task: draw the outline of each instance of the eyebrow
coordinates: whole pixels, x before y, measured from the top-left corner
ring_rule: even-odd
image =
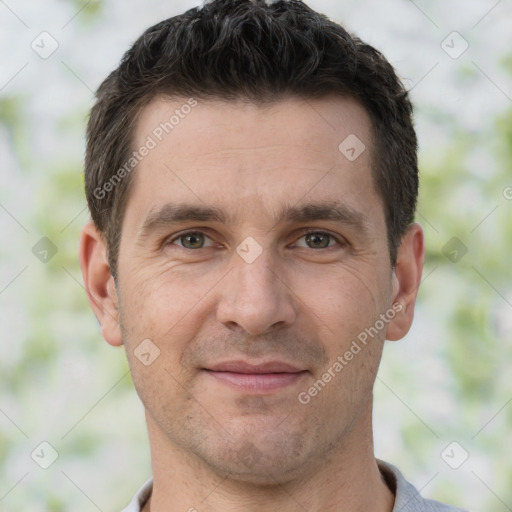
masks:
[[[310,203],[299,205],[285,205],[273,219],[275,224],[284,223],[305,223],[315,221],[330,221],[342,224],[352,228],[364,235],[368,233],[367,216],[347,205],[335,201],[331,202]],[[211,206],[178,203],[176,204],[166,204],[157,210],[150,213],[135,236],[142,241],[147,238],[153,233],[165,229],[174,224],[193,221],[198,222],[215,222],[227,225],[232,224],[234,220],[233,216],[224,210]]]

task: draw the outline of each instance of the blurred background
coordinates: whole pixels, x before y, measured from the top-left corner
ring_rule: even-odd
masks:
[[[90,1],[72,0],[24,1],[0,0],[0,350],[0,511],[121,511],[151,471],[143,408],[133,388],[123,348],[114,349],[102,340],[97,323],[87,303],[77,258],[78,234],[88,215],[83,188],[84,130],[95,90],[140,33],[150,25],[199,4],[195,1],[175,0]],[[417,219],[425,227],[428,253],[414,326],[405,340],[387,343],[375,391],[375,439],[377,456],[398,466],[423,495],[476,511],[493,512],[512,510],[512,377],[512,279],[511,275],[512,215],[512,4],[505,0],[386,0],[310,0],[309,5],[341,23],[387,55],[410,91],[416,107],[416,123],[420,141],[421,195]]]

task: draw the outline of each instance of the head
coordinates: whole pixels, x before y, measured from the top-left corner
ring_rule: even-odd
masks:
[[[162,445],[191,454],[216,470],[263,483],[270,473],[288,478],[319,461],[332,446],[350,448],[358,422],[370,427],[372,390],[385,339],[401,339],[410,327],[424,256],[422,229],[413,223],[418,189],[417,146],[409,98],[392,67],[379,52],[300,1],[217,0],[152,26],[139,38],[99,88],[88,126],[85,172],[86,195],[93,220],[83,229],[80,258],[89,299],[108,343],[125,346],[134,382],[146,409],[150,434]],[[246,392],[218,379],[211,368],[233,359],[256,364],[283,361],[301,371],[293,382],[279,389]],[[248,466],[241,456],[249,442],[262,456]],[[333,421],[319,425],[317,419],[335,408],[339,411]]]

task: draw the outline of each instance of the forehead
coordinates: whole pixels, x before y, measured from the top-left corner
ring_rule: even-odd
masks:
[[[212,99],[208,100],[189,98],[170,98],[157,95],[140,113],[135,132],[136,146],[144,143],[146,137],[151,136],[157,144],[164,144],[172,139],[181,144],[188,138],[195,146],[194,156],[201,154],[204,145],[210,142],[221,147],[225,145],[231,148],[238,143],[243,148],[256,148],[276,142],[296,145],[307,144],[302,149],[325,151],[325,146],[344,139],[351,134],[357,135],[369,143],[371,134],[371,124],[369,116],[363,106],[353,98],[336,95],[331,95],[318,99],[309,99],[287,96],[272,103],[256,104],[248,100],[240,99],[233,101]],[[248,137],[254,140],[249,144]],[[230,139],[224,139],[229,133]]]
[[[159,205],[174,200],[209,203],[236,202],[241,213],[259,215],[262,207],[275,214],[276,202],[299,200],[303,196],[321,196],[330,201],[343,199],[350,207],[368,199],[368,194],[375,194],[371,172],[371,125],[369,117],[362,106],[350,98],[332,96],[314,100],[288,98],[263,106],[246,101],[195,100],[188,98],[155,98],[142,111],[136,127],[134,142],[134,150],[140,154],[143,147],[151,147],[137,165],[128,202],[135,208],[137,216],[144,216]]]

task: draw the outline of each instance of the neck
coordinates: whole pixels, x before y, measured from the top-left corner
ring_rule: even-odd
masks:
[[[153,492],[144,512],[173,512],[177,511],[226,512],[243,510],[249,512],[269,512],[277,509],[281,512],[295,512],[298,508],[314,512],[340,511],[349,512],[391,512],[394,504],[394,495],[383,480],[373,452],[371,405],[358,419],[352,427],[335,446],[331,446],[316,457],[312,457],[302,470],[292,477],[280,478],[278,474],[271,476],[276,483],[265,485],[250,483],[219,474],[194,454],[186,453],[170,441],[148,414],[146,414],[151,450],[153,477]]]

